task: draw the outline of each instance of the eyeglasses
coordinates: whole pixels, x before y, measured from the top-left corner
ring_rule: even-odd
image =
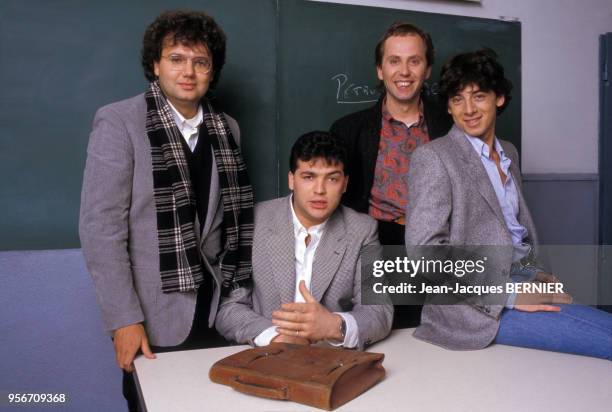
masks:
[[[212,68],[212,64],[210,60],[206,58],[189,58],[183,55],[177,54],[171,54],[166,56],[160,56],[169,60],[171,70],[178,71],[183,71],[187,67],[188,61],[192,63],[195,72],[201,74],[209,74]]]

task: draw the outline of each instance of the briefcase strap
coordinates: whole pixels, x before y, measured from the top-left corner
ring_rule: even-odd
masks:
[[[274,399],[283,400],[288,400],[288,395],[287,386],[275,387],[270,387],[262,385],[261,382],[256,383],[246,382],[248,378],[237,376],[230,380],[230,386],[236,390],[247,394]]]

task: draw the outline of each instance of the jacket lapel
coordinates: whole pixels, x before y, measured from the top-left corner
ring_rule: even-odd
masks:
[[[284,205],[273,221],[269,222],[268,229],[270,234],[267,244],[268,259],[282,303],[294,302],[295,295],[295,240],[289,202],[290,202],[290,195],[285,198]]]
[[[317,301],[321,300],[330,283],[337,272],[345,252],[346,246],[346,229],[344,223],[341,206],[339,206],[327,223],[322,237],[315,253],[312,270],[311,293]]]
[[[487,173],[481,161],[462,131],[454,125],[450,132],[452,138],[458,148],[458,153],[466,165],[466,172],[470,175],[470,179],[480,194],[485,200],[499,220],[505,225],[505,220],[496,195]]]

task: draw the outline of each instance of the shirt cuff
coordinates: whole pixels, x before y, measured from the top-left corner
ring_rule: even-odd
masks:
[[[509,309],[513,309],[514,308],[514,304],[516,300],[517,295],[516,292],[514,292],[508,296],[508,299],[505,305],[505,308]]]
[[[329,341],[327,342],[333,346],[342,346],[348,348],[352,348],[357,347],[358,343],[359,332],[357,323],[354,317],[350,313],[346,312],[342,313],[338,312],[333,312],[339,315],[343,318],[346,324],[346,331],[344,341],[340,342]]]
[[[280,334],[276,331],[277,326],[271,326],[260,333],[253,341],[254,345],[258,347],[261,346],[265,346],[269,345],[274,338]]]

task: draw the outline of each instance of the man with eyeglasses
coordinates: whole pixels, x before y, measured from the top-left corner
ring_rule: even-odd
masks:
[[[134,357],[140,351],[148,358],[155,358],[154,352],[218,346],[226,343],[214,329],[215,316],[221,295],[248,283],[251,277],[251,249],[253,230],[253,195],[239,146],[239,129],[235,120],[216,109],[206,97],[209,90],[218,81],[225,58],[225,34],[212,18],[201,12],[170,11],[162,14],[147,28],[144,36],[141,62],[150,85],[146,93],[100,108],[96,114],[90,138],[82,192],[80,220],[80,238],[87,266],[93,278],[105,326],[112,335],[118,364],[124,371],[124,393],[131,411],[139,408],[132,375]]]

